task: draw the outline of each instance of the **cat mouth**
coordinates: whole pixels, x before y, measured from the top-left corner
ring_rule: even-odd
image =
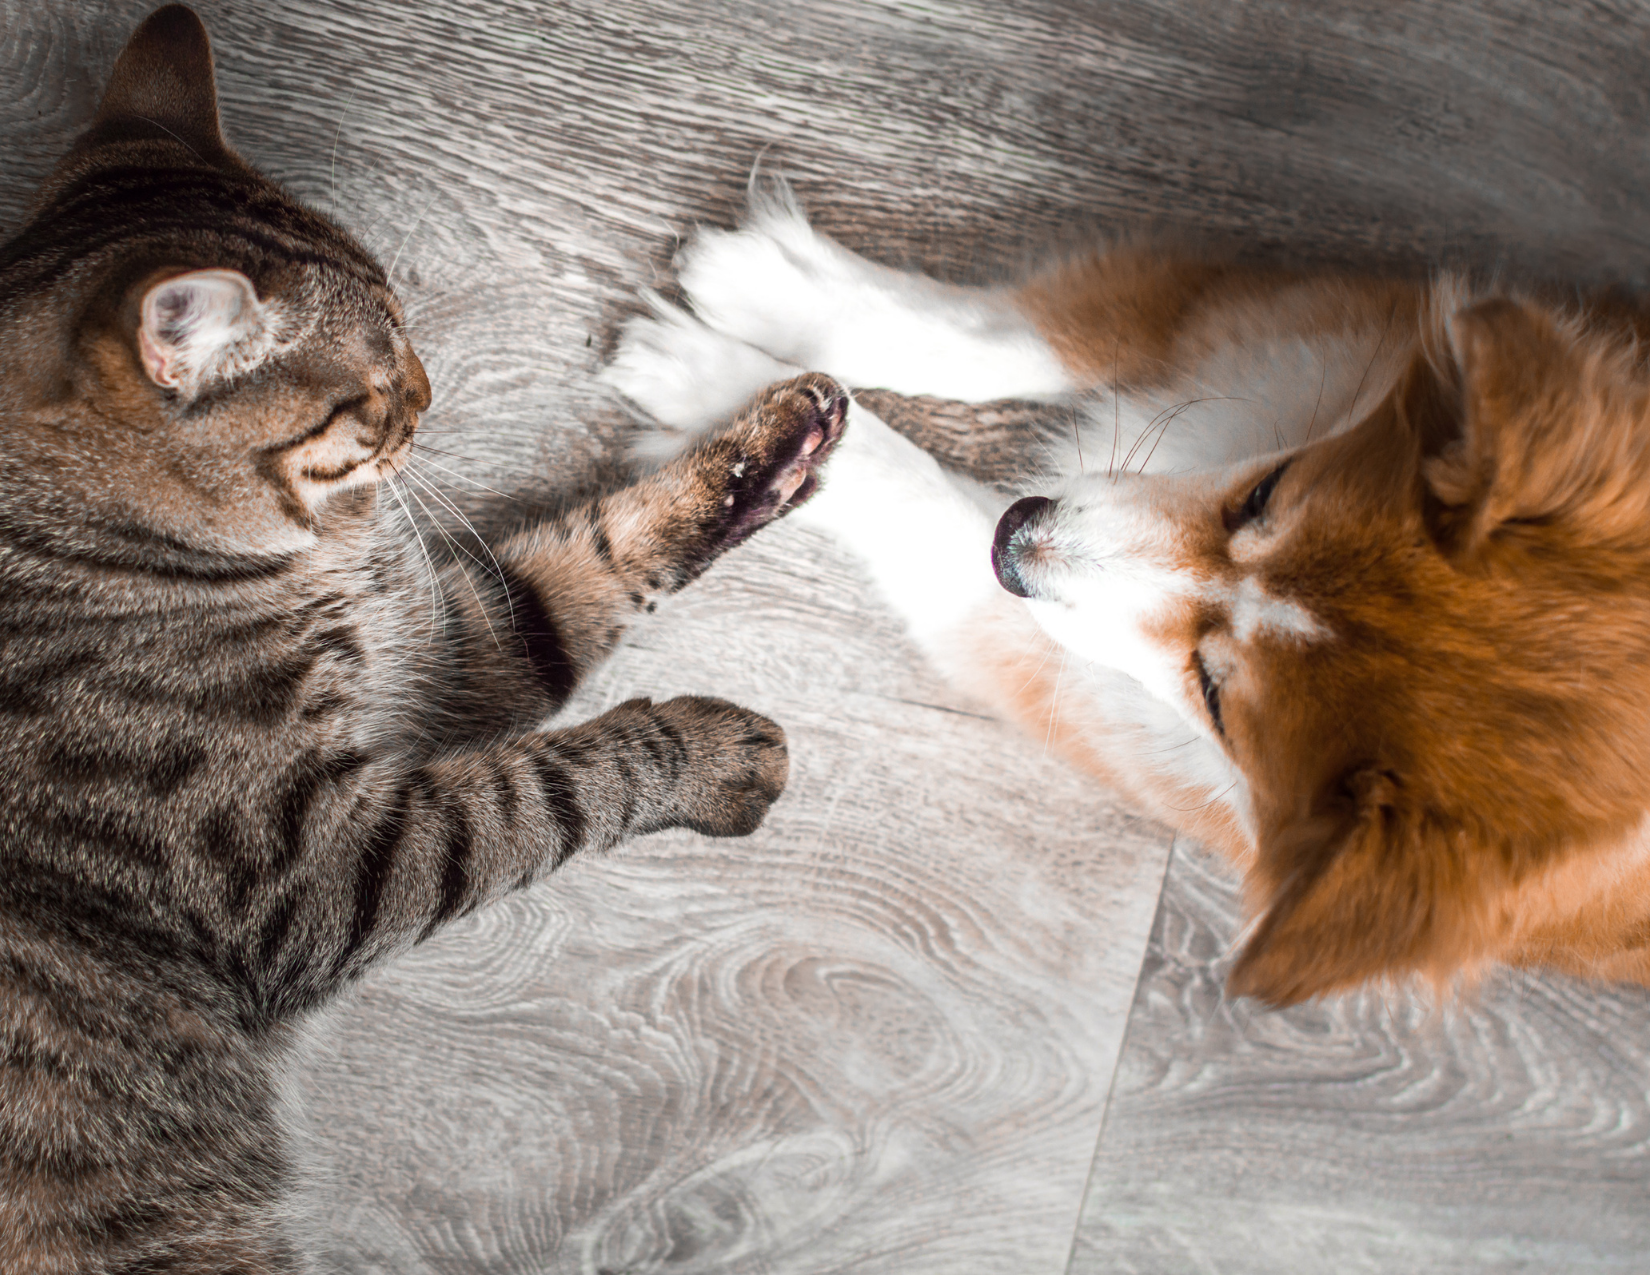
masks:
[[[400,472],[411,458],[411,441],[409,437],[374,461],[374,471],[379,479],[388,478]]]
[[[419,421],[415,416],[410,426],[396,431],[382,440],[378,453],[371,461],[375,473],[379,479],[391,477],[400,472],[410,460],[413,442]]]

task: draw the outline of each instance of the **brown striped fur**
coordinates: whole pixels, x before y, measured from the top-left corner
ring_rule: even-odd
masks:
[[[717,555],[807,498],[843,424],[846,399],[829,379],[810,375],[772,388],[731,427],[647,479],[495,543],[497,576],[447,563],[433,582],[409,527],[379,490],[403,460],[430,391],[381,268],[337,226],[297,204],[235,157],[219,133],[209,45],[195,15],[175,6],[153,14],[123,53],[96,121],[44,187],[32,222],[0,250],[0,894],[0,1270],[51,1273],[304,1270],[300,1245],[281,1222],[294,1167],[278,1111],[282,1069],[304,1020],[369,967],[580,853],[673,825],[724,837],[752,832],[786,781],[784,733],[768,719],[717,699],[633,700],[581,725],[544,725],[637,613],[696,577]]]

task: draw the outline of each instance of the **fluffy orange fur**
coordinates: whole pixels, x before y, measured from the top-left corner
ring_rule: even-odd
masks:
[[[1384,398],[1353,427],[1299,448],[1270,502],[1294,530],[1263,562],[1266,583],[1327,625],[1334,642],[1248,642],[1221,695],[1225,747],[1250,786],[1254,832],[1206,814],[1202,793],[1136,759],[1072,747],[1074,758],[1220,849],[1243,867],[1257,924],[1231,974],[1231,990],[1282,1005],[1380,976],[1418,974],[1443,983],[1497,961],[1555,966],[1578,974],[1650,982],[1650,439],[1650,386],[1636,341],[1638,317],[1497,296],[1448,314],[1449,288],[1213,270],[1134,249],[1065,268],[1025,286],[1021,304],[1074,375],[1091,384],[1165,381],[1219,343],[1348,324],[1384,328],[1383,351],[1400,369]],[[1038,733],[1063,710],[1049,682],[1005,669],[995,698]],[[1241,505],[1257,474],[1216,495],[1184,550],[1217,576],[1229,550],[1219,513]],[[1216,619],[1186,606],[1162,623],[1190,644]]]
[[[1280,1005],[1378,978],[1454,981],[1500,961],[1554,966],[1585,975],[1650,981],[1650,377],[1642,351],[1650,319],[1614,298],[1577,305],[1443,277],[1427,282],[1252,266],[1140,243],[1103,246],[1012,287],[955,287],[870,263],[813,231],[788,192],[758,193],[739,231],[698,230],[676,263],[695,316],[662,310],[626,324],[608,380],[674,427],[704,427],[762,382],[802,365],[896,394],[983,404],[984,427],[960,454],[1019,459],[1037,482],[993,521],[986,495],[941,470],[945,429],[890,428],[863,395],[821,496],[805,515],[856,555],[941,671],[1159,817],[1225,853],[1244,875],[1254,923],[1231,974],[1231,988]],[[1014,426],[1008,399],[1066,405],[1072,444]]]

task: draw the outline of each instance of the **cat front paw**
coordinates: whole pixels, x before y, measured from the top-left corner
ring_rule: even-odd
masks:
[[[694,316],[654,294],[647,293],[650,314],[631,319],[622,326],[613,357],[598,377],[652,417],[657,427],[638,433],[631,450],[639,459],[662,462],[677,454],[704,430],[727,419],[763,387],[795,374],[799,369],[782,363],[735,337],[713,330]]]
[[[769,718],[724,700],[686,695],[658,704],[653,710],[658,720],[679,740],[685,752],[685,762],[672,804],[668,823],[715,837],[745,836],[754,831],[784,789],[788,776],[788,754],[784,730]]]
[[[805,502],[819,486],[819,470],[842,436],[850,402],[846,391],[830,377],[810,372],[769,387],[722,433],[706,439],[678,462],[688,485],[705,489],[715,502],[713,519],[718,552],[739,543],[755,531]]]

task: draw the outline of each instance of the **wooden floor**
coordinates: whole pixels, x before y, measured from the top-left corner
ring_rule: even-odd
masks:
[[[314,1162],[314,1241],[323,1269],[351,1272],[866,1273],[1629,1271],[1650,1269],[1650,994],[1514,975],[1447,1009],[1368,994],[1274,1015],[1222,998],[1222,973],[1238,923],[1234,887],[1221,871],[938,683],[844,557],[815,535],[783,524],[733,555],[620,653],[575,706],[586,714],[634,693],[718,692],[773,714],[793,740],[793,785],[758,835],[740,842],[656,835],[475,917],[373,979],[333,1017],[304,1076]],[[436,391],[426,437],[453,454],[447,489],[472,509],[473,481],[532,495],[599,481],[622,446],[627,416],[591,379],[640,286],[666,283],[673,240],[696,221],[729,222],[756,156],[789,173],[821,225],[869,255],[963,279],[986,277],[1095,227],[1146,224],[1237,238],[1265,251],[1420,269],[1441,260],[1640,285],[1650,264],[1650,12],[1642,4],[1488,0],[1406,3],[1014,0],[433,0],[382,9],[352,0],[200,0],[217,42],[226,126],[247,157],[362,233],[393,267]],[[148,6],[140,0],[0,0],[0,230],[19,225],[30,190],[89,116],[117,48]]]

